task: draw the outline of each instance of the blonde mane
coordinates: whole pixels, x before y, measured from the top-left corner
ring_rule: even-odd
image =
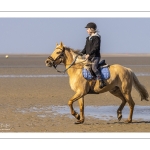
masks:
[[[65,45],[64,49],[65,47],[65,50],[69,51],[72,55],[74,60],[76,58],[76,60],[75,64],[77,64],[81,63],[85,65],[89,65],[90,63],[87,59],[83,58],[85,57],[81,55],[81,51],[77,49],[78,50],[71,49],[73,48],[67,47]],[[77,59],[76,57],[78,55]]]

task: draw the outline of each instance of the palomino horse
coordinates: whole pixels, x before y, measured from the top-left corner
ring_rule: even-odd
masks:
[[[76,59],[79,55],[79,52],[76,51],[70,48],[64,46],[62,42],[59,44],[57,44],[55,49],[51,55],[45,60],[46,66],[51,67],[53,66],[56,70],[57,65],[61,64],[59,63],[64,63],[66,70],[65,68],[64,72],[67,71],[69,78],[70,86],[71,88],[75,93],[73,97],[69,99],[68,104],[70,108],[71,112],[71,113],[77,120],[76,124],[80,124],[84,122],[85,119],[84,114],[84,96],[87,94],[93,93],[97,94],[107,92],[109,91],[110,93],[119,98],[123,101],[122,102],[117,111],[117,117],[119,121],[121,120],[122,116],[122,111],[126,103],[126,101],[129,105],[130,110],[128,118],[125,122],[127,123],[131,123],[135,104],[133,100],[131,94],[132,86],[133,84],[135,88],[140,95],[142,101],[143,99],[148,101],[149,94],[143,85],[141,84],[132,70],[118,64],[111,65],[109,66],[110,74],[110,78],[104,81],[108,85],[101,89],[99,87],[99,81],[97,80],[87,80],[83,77],[82,73],[82,69],[84,65],[84,63],[80,62],[81,63],[76,63]],[[73,108],[73,103],[78,100],[79,103],[80,113],[79,115]]]

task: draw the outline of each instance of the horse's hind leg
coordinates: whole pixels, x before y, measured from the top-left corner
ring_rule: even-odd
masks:
[[[129,105],[130,111],[128,119],[124,122],[128,123],[131,123],[132,121],[132,119],[134,108],[135,103],[134,102],[131,95],[132,85],[132,80],[131,76],[130,79],[127,75],[126,78],[128,79],[123,81],[125,82],[122,82],[122,85],[120,89],[124,97]]]
[[[115,96],[121,99],[122,101],[122,102],[117,111],[117,115],[119,122],[122,118],[122,111],[126,103],[126,100],[120,90],[119,87],[116,87],[110,91],[109,92]]]
[[[132,121],[132,119],[134,108],[135,103],[134,102],[132,98],[131,93],[125,93],[127,94],[123,94],[125,98],[129,105],[130,111],[128,119],[124,122],[128,123],[131,123]]]

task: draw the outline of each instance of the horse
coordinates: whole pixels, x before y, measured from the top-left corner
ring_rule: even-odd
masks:
[[[69,47],[64,46],[64,45],[61,41],[59,45],[56,42],[56,46],[54,50],[50,56],[45,60],[45,63],[47,67],[53,67],[59,72],[61,71],[57,70],[57,66],[61,63],[64,63],[65,68],[64,72],[68,72],[67,73],[69,77],[69,82],[71,89],[76,93],[69,99],[68,103],[71,113],[77,120],[74,124],[80,124],[84,123],[85,119],[84,110],[84,96],[88,94],[98,94],[106,92],[110,92],[110,93],[118,98],[120,98],[122,102],[117,110],[117,117],[119,122],[122,118],[122,111],[127,102],[128,103],[129,109],[129,115],[127,120],[125,120],[125,123],[131,123],[132,121],[133,114],[135,103],[131,95],[132,88],[132,84],[134,86],[136,90],[139,94],[141,98],[141,100],[145,100],[148,101],[149,95],[144,85],[141,84],[135,74],[131,69],[118,64],[115,64],[109,65],[110,77],[109,79],[105,80],[106,86],[101,89],[100,87],[99,89],[99,84],[100,84],[98,80],[88,80],[84,78],[82,74],[82,70],[85,64],[80,58],[78,62],[77,60],[78,57],[81,57],[80,52]],[[73,103],[77,100],[79,104],[80,114],[75,111],[73,107]]]

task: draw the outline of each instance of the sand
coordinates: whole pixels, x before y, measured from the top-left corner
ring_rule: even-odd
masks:
[[[0,132],[61,132],[65,133],[72,132],[84,133],[86,132],[91,133],[96,132],[100,133],[102,132],[106,133],[109,132],[113,133],[120,132],[150,132],[150,116],[148,121],[143,118],[139,119],[135,119],[133,114],[133,122],[129,124],[123,123],[127,118],[123,116],[122,121],[118,122],[117,117],[108,119],[106,115],[106,120],[100,119],[93,116],[86,116],[85,112],[85,122],[79,125],[73,124],[76,120],[70,113],[68,105],[68,101],[71,96],[75,93],[70,89],[68,75],[64,76],[52,68],[46,67],[44,62],[48,55],[25,55],[21,56],[17,55],[10,55],[6,60],[5,56],[1,55],[0,58],[0,126]],[[106,56],[101,59],[105,59],[108,64],[112,64],[117,63],[128,67],[132,69],[135,73],[139,74],[138,79],[147,89],[150,93],[150,57],[137,56],[131,57],[124,57],[118,56],[108,57]],[[108,92],[96,95],[89,95],[85,96],[85,106],[93,106],[93,108],[105,106],[119,106],[121,104],[121,100],[115,97]],[[132,95],[136,105],[139,106],[150,106],[150,102],[145,101],[141,101],[139,95],[133,87]],[[63,107],[68,108],[68,112],[66,114],[58,113],[54,109],[58,107]],[[73,106],[78,107],[78,103],[76,101]],[[63,66],[61,64],[59,69],[63,70]],[[141,76],[140,73],[144,73],[146,75]],[[103,114],[103,118],[105,118],[105,114]],[[54,77],[53,75],[59,75]],[[114,113],[116,114],[117,109]]]

